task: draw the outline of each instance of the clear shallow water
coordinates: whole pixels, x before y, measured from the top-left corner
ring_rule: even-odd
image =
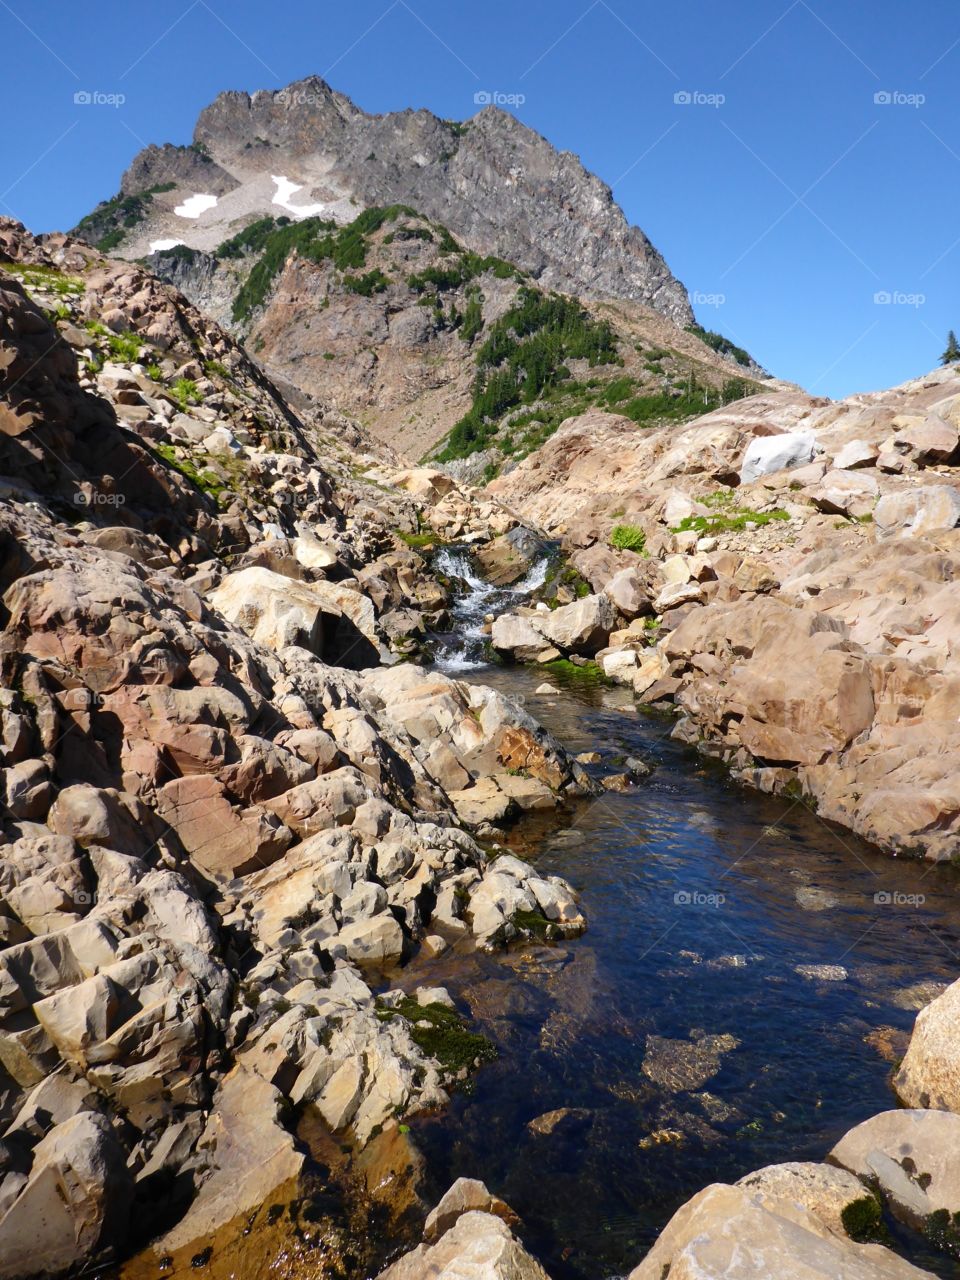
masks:
[[[500,1050],[499,1061],[483,1069],[470,1096],[460,1095],[446,1114],[414,1125],[439,1194],[459,1175],[481,1177],[524,1218],[524,1238],[557,1280],[609,1277],[634,1267],[675,1209],[709,1181],[734,1179],[769,1162],[822,1158],[848,1127],[897,1103],[889,1084],[892,1057],[900,1057],[917,1008],[960,973],[960,907],[955,870],[890,859],[844,832],[828,827],[801,804],[744,791],[669,738],[670,721],[638,714],[628,693],[564,681],[563,697],[535,696],[543,671],[487,667],[469,676],[524,697],[527,705],[572,751],[601,750],[609,773],[620,755],[637,754],[658,765],[652,777],[626,794],[606,794],[568,814],[522,825],[510,839],[517,851],[544,870],[564,875],[581,891],[590,926],[584,938],[562,946],[518,949],[501,958],[448,955],[433,963],[428,976],[449,986]],[[557,1108],[571,1110],[550,1133],[531,1131],[530,1122]],[[846,978],[832,982],[798,966],[839,966]],[[948,1260],[937,1267],[941,1275],[959,1274]],[[664,1046],[649,1035],[687,1043]]]

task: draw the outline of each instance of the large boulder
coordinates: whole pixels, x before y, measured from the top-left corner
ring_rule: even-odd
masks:
[[[908,1050],[894,1079],[894,1086],[905,1106],[960,1112],[960,981],[956,981],[918,1013]]]
[[[501,1218],[485,1212],[471,1211],[464,1214],[434,1244],[423,1244],[405,1255],[381,1273],[379,1280],[547,1280],[546,1272],[524,1249]]]
[[[607,595],[602,593],[590,595],[548,613],[536,613],[530,620],[531,626],[560,651],[591,655],[605,646],[610,634],[617,625],[617,609]]]
[[[89,1257],[105,1237],[105,1228],[123,1230],[125,1213],[133,1187],[125,1167],[126,1156],[106,1117],[90,1111],[82,1111],[52,1128],[34,1149],[32,1166],[23,1187],[0,1218],[0,1278],[7,1280],[36,1275],[53,1276],[74,1267]]]
[[[878,501],[873,512],[873,520],[880,537],[889,537],[897,534],[920,537],[936,532],[955,528],[960,521],[960,491],[949,485],[932,485],[888,494]]]
[[[747,484],[763,476],[806,465],[813,460],[816,448],[816,437],[812,431],[800,431],[755,437],[748,445],[741,465],[740,478],[741,484]]]
[[[809,1280],[930,1280],[930,1273],[921,1271],[881,1246],[858,1244],[832,1229],[797,1196],[769,1198],[761,1188],[715,1184],[704,1189],[674,1215],[642,1263],[630,1275],[629,1280],[703,1280]]]
[[[946,1211],[952,1216],[960,1211],[960,1115],[926,1110],[892,1110],[875,1115],[848,1132],[832,1150],[828,1158],[866,1183],[877,1188],[895,1215],[915,1226],[922,1226],[932,1213]]]

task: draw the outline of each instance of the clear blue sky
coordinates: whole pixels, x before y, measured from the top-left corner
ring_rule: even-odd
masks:
[[[66,228],[117,188],[121,172],[142,144],[189,141],[197,112],[223,88],[274,88],[316,72],[371,112],[423,106],[449,119],[470,117],[477,92],[524,96],[515,113],[609,182],[629,219],[644,228],[693,295],[701,323],[729,334],[776,374],[832,396],[894,384],[934,366],[950,326],[960,330],[960,9],[948,1],[744,0],[736,4],[643,0],[357,0],[334,4],[319,0],[173,0],[161,5],[68,6],[64,0],[0,0],[4,69],[0,92],[4,114],[0,208],[36,230]],[[74,104],[75,91],[125,95],[121,106]],[[677,94],[713,95],[713,101],[675,102]],[[901,95],[907,100],[875,101],[876,94]]]

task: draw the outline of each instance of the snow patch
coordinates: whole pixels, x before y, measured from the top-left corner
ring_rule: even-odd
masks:
[[[217,205],[218,197],[208,194],[194,194],[186,199],[182,204],[175,207],[174,213],[179,216],[189,218],[199,218],[201,214]]]
[[[150,242],[150,253],[169,250],[184,244],[183,241],[176,239],[163,239]]]
[[[284,176],[272,175],[272,179],[277,186],[277,191],[272,199],[272,203],[280,206],[298,218],[320,216],[327,206],[322,202],[307,206],[296,206],[291,203],[292,197],[295,193],[303,189],[303,186],[294,183]]]

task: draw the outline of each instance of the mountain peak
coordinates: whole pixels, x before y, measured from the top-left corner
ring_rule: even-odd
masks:
[[[158,244],[211,251],[257,218],[280,213],[293,219],[319,214],[344,224],[365,208],[404,204],[447,226],[469,249],[513,261],[544,286],[587,297],[622,299],[642,303],[682,325],[694,320],[687,293],[643,231],[629,224],[607,184],[587,170],[573,153],[560,150],[510,113],[490,104],[464,123],[443,120],[424,108],[370,115],[318,76],[308,76],[278,90],[224,91],[199,114],[191,147],[149,146],[137,155],[122,179],[121,195],[128,202],[116,218],[108,201],[78,227],[78,234],[108,240],[107,248],[129,258],[149,256]]]

